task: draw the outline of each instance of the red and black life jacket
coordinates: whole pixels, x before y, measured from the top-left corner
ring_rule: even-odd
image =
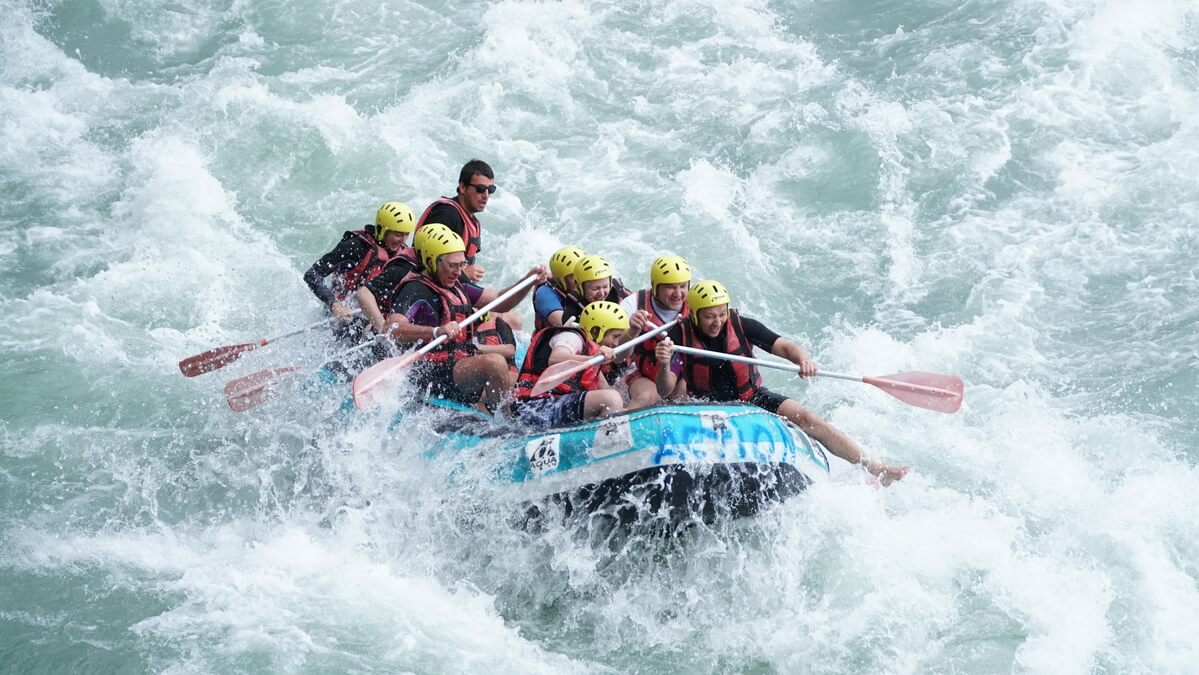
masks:
[[[699,397],[706,397],[715,393],[711,376],[716,367],[726,363],[731,367],[734,375],[737,398],[742,401],[749,401],[756,393],[763,383],[756,366],[738,362],[733,362],[690,355],[683,355],[683,375],[687,382],[689,392]],[[746,335],[739,315],[735,310],[729,309],[729,318],[725,327],[725,344],[722,353],[753,357],[753,346]],[[695,348],[708,349],[695,328],[690,321],[681,323],[681,343],[685,346]]]
[[[581,314],[583,306],[577,298],[571,294],[564,291],[551,282],[546,282],[537,287],[532,295],[536,297],[536,292],[542,286],[547,286],[558,296],[563,308],[562,322],[564,323],[573,318],[577,318]],[[547,321],[535,313],[535,330],[540,330],[550,326]]]
[[[475,340],[477,344],[482,345],[502,346],[508,344],[513,344],[506,341],[504,335],[499,329],[498,322],[503,320],[493,316],[491,318],[476,325],[474,329]],[[514,356],[505,360],[508,362],[510,371],[514,373],[518,372]]]
[[[605,300],[619,304],[623,300],[632,294],[618,277],[610,277],[610,291]]]
[[[408,274],[400,284],[400,288],[410,283],[421,283],[435,292],[439,300],[439,310],[438,326],[451,321],[462,323],[475,310],[460,282],[456,281],[452,288],[445,288],[429,277],[419,273],[413,272]],[[473,331],[471,326],[464,326],[457,339],[447,340],[423,355],[422,360],[437,363],[469,357],[477,353],[477,349],[473,342]]]
[[[562,327],[549,327],[537,331],[532,337],[514,389],[514,397],[518,399],[531,399],[531,392],[541,374],[548,368],[550,354],[552,350],[549,343],[552,337],[563,332],[573,332],[582,338],[589,358],[599,354],[599,345],[588,339],[581,329]],[[599,389],[600,366],[593,366],[575,374],[549,391],[535,398],[541,398]]]
[[[367,251],[364,255],[353,267],[341,274],[339,279],[335,285],[334,292],[336,298],[339,302],[359,287],[374,279],[382,272],[383,268],[393,256],[372,234],[373,226],[367,226],[361,230],[350,232],[367,244]]]
[[[408,276],[420,268],[414,249],[406,247],[392,257],[380,270],[376,278],[390,271],[391,266],[403,266],[404,274],[396,274],[400,278],[388,288],[379,288],[379,293],[374,296],[381,312],[386,315],[391,313],[394,300],[401,286],[408,281]]]
[[[635,373],[652,381],[655,379],[660,368],[655,356],[655,350],[661,335],[636,345],[633,351],[633,362],[636,367]],[[648,312],[650,319],[643,329],[643,333],[664,324],[653,307],[651,289],[637,290],[636,303],[637,310],[643,310]],[[685,302],[678,316],[678,318],[686,318],[690,315]]]
[[[456,198],[441,197],[427,207],[418,220],[417,229],[425,225],[428,217],[433,208],[440,204],[449,205],[456,209],[463,223],[463,239],[465,246],[465,256],[468,261],[473,261],[481,246],[481,230],[478,221],[470,214],[466,210]]]

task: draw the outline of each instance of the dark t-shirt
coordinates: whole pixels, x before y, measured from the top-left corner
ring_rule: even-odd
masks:
[[[456,207],[443,203],[436,203],[430,211],[428,216],[425,220],[426,223],[440,223],[444,224],[461,237],[465,243],[470,244],[466,240],[464,223]],[[472,216],[479,231],[479,251],[482,251],[482,229],[478,219]],[[475,264],[475,255],[466,259],[469,264]]]
[[[413,281],[402,286],[393,301],[392,308],[393,312],[403,313],[410,322],[417,325],[436,327],[444,323],[444,319],[441,315],[441,300],[435,291],[422,282]],[[473,305],[477,304],[483,292],[482,288],[476,286],[462,285],[467,298]]]
[[[395,298],[401,281],[411,272],[416,271],[416,264],[405,257],[398,256],[391,259],[376,278],[367,283],[366,287],[374,297],[381,312],[385,315],[392,313]]]
[[[332,305],[336,299],[334,292],[325,281],[325,277],[335,273],[342,274],[351,269],[370,251],[370,246],[355,232],[347,230],[337,245],[312,265],[304,275],[304,280],[315,295],[327,306]]]
[[[712,388],[711,399],[716,400],[734,400],[738,398],[736,382],[731,362],[722,360],[712,367],[710,382]],[[741,321],[747,337],[752,345],[769,353],[780,336],[755,319],[742,317]],[[710,338],[696,330],[696,334],[700,340],[702,349],[718,352],[724,352],[728,323],[715,338]],[[696,357],[675,352],[671,362],[671,372],[679,376],[683,371],[683,359]],[[676,325],[667,332],[671,340],[677,344],[682,344],[682,325]]]

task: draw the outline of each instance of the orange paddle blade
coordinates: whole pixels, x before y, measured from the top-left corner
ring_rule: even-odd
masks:
[[[898,399],[914,406],[946,413],[953,413],[959,410],[963,400],[964,382],[956,376],[916,371],[877,377],[869,376],[863,377],[862,381],[877,387]]]
[[[266,344],[266,340],[218,347],[182,360],[178,364],[180,370],[185,377],[194,377],[223,367],[236,360],[245,352]]]
[[[266,369],[229,381],[224,389],[229,407],[236,412],[241,412],[257,406],[273,398],[280,388],[282,377],[300,369],[299,367],[285,367],[274,369]]]

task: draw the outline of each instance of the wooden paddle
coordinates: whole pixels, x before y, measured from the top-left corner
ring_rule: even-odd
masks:
[[[309,325],[272,338],[261,339],[257,341],[217,347],[199,354],[182,359],[178,365],[184,377],[194,377],[223,367],[237,360],[244,353],[280,340],[316,329],[338,319],[334,317],[330,317]],[[360,309],[353,312],[358,313]]]
[[[425,354],[445,342],[449,337],[443,334],[436,337],[419,349],[406,355],[389,358],[359,373],[353,380],[353,395],[355,406],[360,410],[368,409],[398,376],[404,373],[409,366]],[[464,328],[474,323],[493,309],[524,289],[538,279],[536,275],[531,274],[461,321],[458,326]]]
[[[544,370],[532,389],[530,396],[536,397],[550,390],[576,373],[603,363],[604,359],[603,355],[598,355],[582,362],[570,360],[551,365]],[[678,323],[678,318],[652,329],[614,349],[614,354],[619,355],[632,349],[638,345],[668,330]]]
[[[924,372],[908,372],[882,376],[858,376],[822,371],[817,371],[818,376],[861,382],[873,385],[900,400],[914,406],[945,413],[955,413],[960,407],[963,399],[964,383],[958,376]],[[676,345],[673,350],[681,353],[745,363],[792,372],[801,371],[797,365],[705,350]]]

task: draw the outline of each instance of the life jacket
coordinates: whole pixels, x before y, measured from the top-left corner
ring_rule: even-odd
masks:
[[[635,374],[653,381],[656,377],[660,366],[655,357],[655,349],[661,338],[661,334],[634,346],[632,361],[636,367]],[[664,324],[653,307],[652,296],[652,289],[642,289],[637,291],[636,308],[648,312],[650,318],[643,330],[644,332]],[[685,302],[678,316],[682,319],[689,317],[689,311]]]
[[[371,225],[360,230],[350,232],[367,244],[367,252],[354,266],[340,275],[340,279],[335,284],[334,293],[336,298],[339,302],[359,287],[374,279],[382,272],[383,268],[393,256],[371,233]]]
[[[400,288],[410,283],[421,283],[435,292],[439,300],[439,314],[438,325],[443,325],[450,321],[463,322],[475,309],[457,280],[452,288],[445,288],[427,276],[416,272],[410,272],[400,284]],[[477,348],[473,342],[473,331],[471,326],[464,326],[457,339],[444,341],[436,347],[423,355],[422,360],[435,363],[442,363],[471,356],[477,353]]]
[[[497,323],[500,319],[493,316],[487,320],[476,325],[474,331],[476,343],[482,345],[502,346],[509,343],[505,342],[504,338],[499,329]],[[514,373],[518,372],[514,356],[505,360],[508,362],[510,371]]]
[[[549,357],[551,352],[550,339],[557,334],[564,332],[573,332],[582,338],[589,358],[599,354],[599,346],[588,338],[579,328],[549,327],[537,331],[532,337],[514,389],[514,397],[518,399],[530,399],[532,390],[541,375],[548,367]],[[599,389],[600,367],[590,367],[574,375],[536,398],[544,398],[555,395],[561,395]]]
[[[387,264],[382,267],[376,277],[381,276],[393,265],[406,267],[406,274],[400,275],[400,279],[389,288],[378,289],[379,291],[375,298],[381,312],[385,315],[390,313],[395,298],[401,286],[408,280],[408,276],[419,269],[420,265],[416,258],[415,250],[410,247],[406,247],[390,259]]]
[[[683,374],[687,382],[689,392],[703,398],[714,393],[711,375],[713,370],[722,363],[727,363],[733,371],[737,396],[740,401],[747,401],[753,397],[761,386],[762,378],[754,365],[683,354]],[[730,315],[725,328],[726,339],[722,353],[753,357],[753,346],[746,335],[739,314],[730,308]],[[681,339],[684,346],[703,349],[707,348],[693,325],[690,321],[682,323]]]
[[[610,286],[610,291],[605,300],[619,304],[623,300],[632,294],[618,277],[611,277]]]
[[[427,207],[418,220],[417,229],[423,226],[434,207],[440,204],[447,204],[456,209],[463,223],[463,239],[466,249],[464,254],[468,261],[473,261],[481,246],[481,230],[478,221],[474,219],[456,199],[441,196]]]
[[[579,300],[574,296],[564,291],[551,282],[546,282],[537,287],[539,290],[540,286],[547,286],[557,294],[563,307],[563,313],[562,322],[564,323],[570,319],[579,317],[583,307]],[[548,322],[535,312],[535,331],[551,326]],[[536,289],[533,295],[536,296]]]

